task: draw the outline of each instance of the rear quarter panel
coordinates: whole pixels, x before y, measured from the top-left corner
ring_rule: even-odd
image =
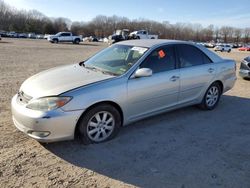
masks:
[[[224,59],[220,61],[215,63],[217,71],[216,80],[220,80],[223,84],[223,93],[227,92],[228,90],[232,89],[237,79],[236,74],[236,69],[235,71],[236,65],[235,61],[227,59]]]

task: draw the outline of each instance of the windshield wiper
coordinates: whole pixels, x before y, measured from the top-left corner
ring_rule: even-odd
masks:
[[[92,70],[97,72],[98,71],[104,73],[102,74],[106,74],[114,76],[119,76],[119,74],[116,74],[112,72],[100,69],[97,68],[93,66],[88,66],[84,65],[84,64],[83,62],[82,66],[87,69]]]
[[[112,72],[106,71],[101,70],[102,73],[105,74],[115,76],[119,76],[119,74],[116,74]]]
[[[95,71],[101,71],[95,67],[89,66],[85,66],[84,64],[84,68],[89,69]]]

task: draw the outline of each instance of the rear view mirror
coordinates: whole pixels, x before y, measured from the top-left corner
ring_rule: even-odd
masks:
[[[134,75],[135,78],[146,77],[152,76],[152,70],[148,68],[141,68],[137,70]]]

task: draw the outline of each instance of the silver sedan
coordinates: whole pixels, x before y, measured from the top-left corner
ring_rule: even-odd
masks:
[[[171,110],[191,105],[199,105],[202,109],[211,110],[216,107],[222,94],[232,88],[236,80],[235,67],[235,61],[223,59],[206,48],[188,42],[165,40],[131,40],[115,44],[103,50],[84,62],[55,68],[39,73],[27,79],[21,86],[19,92],[12,98],[12,115],[15,126],[21,131],[41,142],[48,142],[73,139],[78,135],[84,144],[104,142],[112,138],[118,133],[120,127],[144,118]]]

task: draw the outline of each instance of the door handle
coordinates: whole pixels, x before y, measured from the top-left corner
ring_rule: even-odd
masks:
[[[173,76],[170,78],[171,79],[169,80],[174,82],[180,78],[179,76]]]
[[[214,71],[214,69],[213,68],[209,68],[208,71],[209,73],[213,73]]]

